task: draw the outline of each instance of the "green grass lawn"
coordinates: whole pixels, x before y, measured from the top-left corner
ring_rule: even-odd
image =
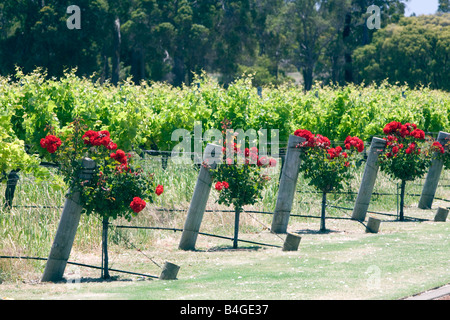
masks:
[[[299,252],[284,252],[277,248],[241,245],[239,250],[231,250],[227,241],[216,241],[201,236],[197,251],[179,251],[176,246],[178,238],[174,235],[161,242],[159,248],[150,248],[143,252],[162,265],[162,261],[170,261],[181,266],[177,280],[170,281],[154,280],[138,281],[138,278],[124,274],[112,273],[116,281],[98,282],[99,272],[69,265],[66,271],[67,277],[76,279],[83,278],[81,282],[55,284],[31,283],[10,283],[0,285],[0,296],[16,299],[140,299],[160,300],[235,299],[241,300],[254,299],[277,300],[306,299],[400,299],[450,282],[450,227],[448,223],[423,222],[382,222],[383,231],[377,234],[367,234],[355,227],[355,222],[329,222],[331,231],[325,234],[303,231]],[[157,275],[162,271],[144,256],[131,249],[114,248],[112,255],[112,268]],[[267,232],[260,234],[243,234],[242,238],[263,241],[276,244],[282,240]],[[76,253],[72,255],[83,261],[83,253]],[[303,227],[308,231],[311,224],[307,222]],[[344,231],[346,226],[350,231]]]

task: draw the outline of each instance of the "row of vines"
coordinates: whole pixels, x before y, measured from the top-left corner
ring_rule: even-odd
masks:
[[[49,126],[64,131],[74,119],[82,119],[91,130],[108,130],[123,150],[128,151],[139,149],[169,151],[179,142],[170,140],[174,129],[186,129],[193,132],[195,121],[201,121],[203,131],[212,128],[220,129],[223,119],[231,119],[233,128],[248,129],[279,129],[279,143],[284,144],[297,127],[319,132],[333,140],[342,141],[348,136],[357,136],[366,141],[375,135],[380,135],[385,124],[391,121],[414,122],[426,132],[450,131],[450,95],[446,92],[422,88],[413,90],[405,86],[383,84],[379,86],[359,86],[351,85],[344,87],[322,86],[318,84],[308,93],[296,87],[264,87],[261,93],[251,85],[252,77],[242,77],[225,89],[205,74],[196,76],[192,86],[176,87],[163,83],[143,83],[137,86],[128,81],[116,86],[107,84],[101,85],[88,78],[79,78],[70,70],[60,79],[48,79],[45,72],[39,69],[29,74],[24,74],[18,68],[15,75],[0,78],[0,172],[18,169],[44,170],[35,165],[49,156],[39,145],[40,140],[47,135]]]

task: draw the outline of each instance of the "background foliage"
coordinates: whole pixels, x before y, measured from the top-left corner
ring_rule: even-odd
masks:
[[[292,72],[298,72],[305,90],[311,90],[315,80],[339,84],[380,82],[387,78],[393,82],[408,83],[411,87],[422,84],[437,89],[449,90],[448,73],[449,23],[448,0],[440,0],[438,13],[428,16],[404,17],[406,0],[207,0],[203,1],[191,0],[77,0],[76,5],[80,7],[81,29],[68,29],[66,21],[70,16],[66,11],[68,6],[76,3],[68,0],[15,0],[0,2],[0,74],[7,75],[15,72],[14,67],[19,66],[28,74],[38,67],[46,69],[49,77],[62,77],[66,69],[76,67],[78,76],[92,76],[101,82],[109,81],[114,84],[129,77],[136,83],[147,81],[165,81],[178,87],[195,82],[194,76],[203,70],[218,77],[221,84],[228,85],[244,72],[254,72],[253,85],[278,84],[294,81],[288,76]],[[379,6],[381,14],[381,30],[367,28],[366,21],[370,15],[366,9],[371,5]]]
[[[201,121],[203,133],[210,128],[220,129],[222,119],[233,119],[233,126],[245,129],[279,129],[279,141],[281,146],[287,142],[288,137],[299,127],[322,134],[336,141],[342,141],[348,136],[358,136],[368,143],[373,135],[383,135],[382,129],[389,121],[414,122],[426,132],[450,131],[450,96],[447,92],[423,87],[419,90],[413,90],[406,86],[392,85],[385,82],[368,86],[350,85],[344,87],[315,85],[307,93],[295,86],[264,87],[260,97],[251,83],[252,77],[238,79],[225,88],[205,74],[196,77],[196,83],[190,86],[177,87],[164,83],[143,83],[137,86],[128,81],[122,82],[120,86],[95,82],[90,78],[76,76],[74,71],[69,71],[60,79],[46,78],[46,73],[40,70],[25,75],[19,68],[14,76],[0,78],[0,102],[2,134],[1,139],[20,151],[11,153],[15,156],[1,157],[0,163],[5,172],[31,158],[24,153],[40,155],[43,160],[47,160],[39,145],[40,139],[46,136],[49,125],[64,131],[72,119],[81,118],[91,130],[108,130],[123,150],[128,151],[145,149],[169,151],[180,141],[171,141],[171,135],[174,129],[186,129],[193,134],[194,121]]]

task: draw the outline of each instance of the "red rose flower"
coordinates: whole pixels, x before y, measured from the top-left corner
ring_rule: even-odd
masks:
[[[438,152],[442,153],[442,155],[445,151],[441,143],[437,141],[435,141],[434,143],[433,141],[432,148]]]
[[[85,144],[89,144],[95,146],[99,146],[104,145],[107,149],[112,150],[113,150],[117,149],[117,145],[111,141],[109,131],[105,130],[99,131],[97,132],[92,130],[88,130],[82,137],[83,140]]]
[[[94,140],[97,138],[98,134],[97,132],[92,130],[88,130],[82,137],[84,144],[89,144],[93,145]]]
[[[331,160],[339,156],[339,152],[341,152],[335,148],[331,148],[327,150],[328,153],[327,158]]]
[[[224,187],[222,182],[217,182],[215,185],[215,189],[219,191],[221,191]]]
[[[146,205],[146,202],[140,198],[138,197],[134,197],[132,202],[130,204],[131,209],[136,213],[138,213],[144,209]]]
[[[94,145],[102,145],[106,147],[108,146],[111,141],[110,138],[110,133],[106,130],[102,130],[104,131],[99,131],[98,134],[97,139],[96,137]]]
[[[384,127],[383,132],[387,135],[393,133],[397,133],[397,130],[400,130],[402,125],[400,122],[393,121],[389,123]]]
[[[105,147],[109,150],[116,150],[118,146],[117,145],[117,144],[111,141],[109,141],[108,145]]]
[[[326,137],[319,134],[317,134],[315,138],[314,145],[315,146],[322,148],[325,148],[323,149],[330,147],[331,143],[329,139]]]
[[[362,140],[355,136],[355,137],[348,136],[344,141],[345,147],[348,151],[351,147],[357,148],[358,152],[362,152],[364,149],[364,144]]]
[[[258,152],[259,152],[257,147],[251,147],[249,151],[251,155],[252,154],[256,154],[257,156]]]
[[[423,130],[418,129],[414,129],[410,134],[412,136],[417,139],[423,140],[425,138],[425,134]]]
[[[45,149],[50,153],[54,153],[60,147],[62,143],[60,139],[57,137],[53,135],[49,135],[46,137],[41,139],[40,142],[40,146]]]
[[[155,190],[155,192],[157,195],[157,196],[161,195],[164,191],[164,187],[162,185],[158,185]]]
[[[127,162],[127,158],[128,158],[125,152],[124,151],[119,149],[116,153],[111,153],[110,157],[114,159],[122,164],[126,164]]]
[[[297,129],[294,133],[294,135],[301,137],[306,139],[306,140],[303,144],[303,146],[312,147],[314,146],[315,142],[314,136],[309,130],[301,129]]]
[[[223,181],[222,184],[225,189],[228,189],[229,188],[229,184],[225,181]]]
[[[269,163],[269,159],[267,157],[263,156],[259,158],[257,162],[257,166],[261,167],[264,166],[264,167],[268,165]]]

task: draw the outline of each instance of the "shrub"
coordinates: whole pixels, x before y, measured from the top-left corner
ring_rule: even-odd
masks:
[[[383,131],[385,135],[384,139],[387,141],[384,154],[379,157],[380,169],[385,172],[391,177],[396,180],[401,180],[400,221],[404,220],[404,200],[406,181],[413,181],[423,176],[427,171],[437,150],[440,153],[443,149],[442,145],[431,137],[425,135],[424,131],[418,128],[416,124],[412,123],[407,123],[403,124],[397,121],[393,121],[385,125]]]
[[[225,140],[224,147],[222,148],[223,162],[211,171],[213,176],[213,180],[215,184],[215,188],[219,193],[218,203],[235,207],[235,231],[233,247],[237,249],[237,238],[239,226],[239,216],[245,205],[251,205],[256,203],[262,196],[262,192],[269,178],[263,171],[264,168],[276,166],[276,160],[265,156],[260,156],[256,147],[242,149],[235,141],[235,135],[228,141]]]
[[[78,119],[57,134],[52,128],[50,134],[41,139],[40,146],[49,153],[51,158],[60,164],[60,171],[63,175],[65,182],[70,186],[70,192],[80,192],[80,204],[87,215],[95,213],[103,218],[103,252],[105,256],[103,273],[105,278],[109,277],[107,265],[107,234],[109,219],[116,219],[120,217],[130,220],[146,207],[146,201],[153,202],[155,194],[160,195],[164,189],[161,185],[156,186],[151,173],[144,172],[142,168],[133,164],[133,155],[120,150],[110,137],[110,133],[106,130],[98,131],[88,130]],[[82,157],[88,157],[95,161],[96,165],[91,179],[87,180],[78,178],[83,169],[82,162]]]
[[[326,231],[325,222],[326,196],[329,192],[342,189],[344,184],[348,182],[352,177],[351,169],[355,167],[355,163],[357,159],[357,155],[364,150],[364,144],[362,140],[357,137],[348,136],[344,142],[344,149],[340,146],[332,147],[331,142],[328,138],[319,134],[314,135],[310,131],[303,129],[299,129],[294,132],[294,135],[302,137],[307,140],[298,146],[304,149],[301,154],[302,160],[300,167],[300,171],[304,173],[305,178],[309,179],[309,184],[322,192],[322,201],[321,224],[320,231]]]

